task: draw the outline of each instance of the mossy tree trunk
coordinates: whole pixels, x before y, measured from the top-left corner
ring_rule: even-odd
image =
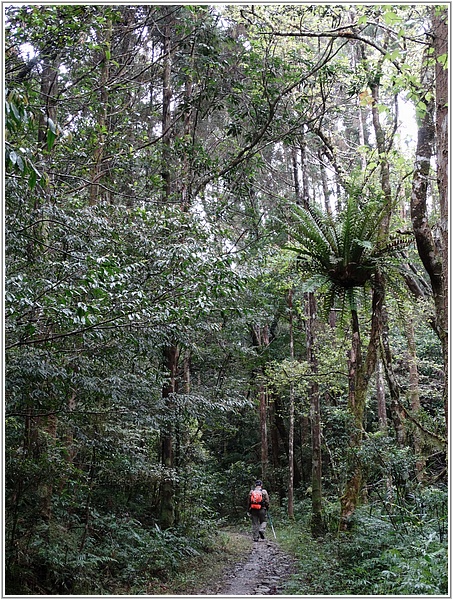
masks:
[[[358,315],[356,310],[351,310],[352,341],[348,364],[349,376],[348,408],[352,418],[352,431],[349,443],[350,447],[348,477],[343,494],[341,498],[340,530],[345,531],[351,528],[353,514],[359,503],[363,477],[362,468],[358,454],[362,444],[364,426],[363,422],[366,398],[369,382],[375,370],[377,360],[379,344],[383,323],[382,317],[384,296],[384,283],[380,275],[376,274],[374,284],[372,307],[372,319],[369,340],[365,359],[362,354],[362,345]]]
[[[444,385],[443,392],[446,432],[448,432],[448,310],[448,272],[449,254],[448,231],[448,204],[449,200],[448,193],[448,83],[449,79],[446,59],[448,52],[448,10],[446,6],[433,6],[432,26],[433,30],[433,44],[435,61],[435,91],[436,113],[435,127],[436,133],[437,167],[437,186],[439,194],[442,268],[442,296],[438,303],[439,323],[440,328],[444,367]]]

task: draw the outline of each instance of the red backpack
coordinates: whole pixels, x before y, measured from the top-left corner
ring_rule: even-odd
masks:
[[[261,490],[253,490],[251,491],[250,500],[250,508],[253,509],[261,509],[262,507],[262,502],[263,498]]]

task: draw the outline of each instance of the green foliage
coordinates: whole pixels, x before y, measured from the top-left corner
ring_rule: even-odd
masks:
[[[271,464],[267,474],[273,496],[285,496],[288,382],[296,380],[296,456],[304,490],[311,464],[307,390],[314,377],[306,368],[302,294],[310,290],[325,290],[328,306],[338,294],[341,302],[360,303],[355,289],[369,288],[377,271],[391,272],[405,239],[381,242],[375,235],[384,210],[376,186],[379,162],[373,142],[362,144],[354,125],[358,95],[369,82],[369,65],[377,66],[384,45],[380,110],[390,128],[394,93],[410,89],[417,102],[433,99],[416,81],[418,31],[425,31],[425,8],[357,6],[357,31],[371,41],[367,63],[359,60],[347,37],[318,36],[326,22],[333,31],[348,31],[352,12],[336,6],[164,6],[148,5],[8,5],[5,14],[5,430],[5,545],[8,594],[147,594],[149,581],[165,582],[188,560],[211,550],[214,529],[227,520],[243,518],[247,490],[261,469],[261,446],[256,391],[264,380],[274,396],[268,415]],[[392,441],[370,436],[358,457],[369,472],[372,519],[379,520],[385,476],[393,477],[394,495],[380,519],[386,535],[393,529],[432,559],[432,571],[418,577],[427,590],[442,558],[446,521],[442,489],[421,490],[413,485],[411,450],[391,448]],[[332,531],[337,523],[337,496],[346,475],[351,420],[346,410],[346,350],[331,330],[318,330],[318,382],[322,400],[325,519]],[[309,194],[317,197],[324,168],[336,170],[339,188],[326,191],[326,204],[336,202],[336,218],[295,210],[293,224],[304,278],[303,287],[280,248],[286,241],[287,198],[294,198],[293,159],[305,143],[310,157],[305,168]],[[417,334],[422,402],[420,422],[441,435],[438,349],[429,333],[419,328]],[[366,556],[394,566],[388,588],[407,587],[409,574],[427,566],[401,545],[371,538]],[[394,198],[407,195],[410,160],[399,151],[389,128],[388,140]],[[301,295],[294,307],[297,364],[288,364],[287,290],[293,286]],[[175,527],[163,530],[158,515],[164,486],[174,489]],[[250,329],[268,327],[270,345],[254,345]],[[162,465],[163,439],[171,432],[173,465]],[[396,326],[391,331],[399,362],[406,346]],[[180,359],[172,374],[163,356],[170,345]],[[298,26],[307,36],[276,37],[276,31]],[[280,431],[276,432],[271,410],[279,400]],[[163,91],[163,65],[169,57],[169,87]],[[335,551],[324,563],[340,569]],[[163,131],[165,105],[171,129]],[[314,571],[323,563],[312,554]],[[352,185],[357,177],[361,182],[359,194]],[[404,363],[397,373],[405,384]],[[363,157],[368,167],[357,175]],[[348,556],[361,554],[352,544]],[[370,410],[370,432],[376,427]],[[425,543],[433,531],[440,537]]]
[[[381,240],[380,225],[387,216],[389,208],[377,199],[360,200],[356,195],[350,195],[345,209],[334,219],[314,206],[303,209],[296,205],[293,209],[294,220],[289,233],[298,245],[287,248],[297,253],[299,267],[306,279],[306,289],[311,291],[318,289],[324,294],[324,314],[326,318],[338,298],[342,308],[347,300],[350,309],[357,310],[357,289],[364,289],[373,285],[376,275],[388,269],[390,265],[386,260],[411,243],[413,239],[402,236],[389,240]]]
[[[7,172],[14,173],[27,180],[29,189],[33,190],[38,182],[45,185],[46,177],[40,171],[33,157],[30,149],[26,147],[26,142],[24,139],[25,132],[33,121],[35,117],[29,107],[29,100],[27,96],[19,92],[7,90],[5,104],[5,129],[7,134],[5,142],[5,163]]]
[[[189,538],[177,530],[161,530],[158,526],[146,527],[140,522],[130,517],[111,514],[100,515],[93,512],[94,526],[90,527],[87,535],[74,518],[64,525],[55,526],[42,523],[28,540],[28,550],[25,563],[13,567],[9,575],[8,592],[34,593],[47,594],[57,590],[61,594],[105,594],[121,588],[127,593],[146,593],[148,583],[155,578],[165,581],[172,577],[188,557],[198,556],[203,549],[206,532],[195,532]]]
[[[435,511],[425,504],[429,518],[422,535],[417,526],[404,534],[395,530],[384,514],[366,507],[357,510],[355,527],[351,533],[339,535],[330,532],[321,540],[312,539],[309,530],[309,507],[307,503],[298,505],[296,522],[289,525],[279,524],[279,536],[284,546],[296,555],[298,562],[297,573],[285,589],[287,594],[304,595],[441,595],[447,593],[447,544],[445,538],[439,539],[435,524]],[[442,499],[444,516],[447,508],[445,491],[437,490]],[[423,490],[418,498],[423,499]]]

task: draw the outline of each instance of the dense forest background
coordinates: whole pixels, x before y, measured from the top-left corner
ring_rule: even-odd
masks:
[[[445,594],[447,590],[448,272],[448,224],[447,5],[49,5],[5,5],[5,327],[5,535],[6,591],[10,594],[69,594],[146,593],[148,581],[169,578],[186,559],[210,550],[220,525],[244,519],[246,495],[255,477],[263,478],[277,516],[307,529],[315,539],[336,541],[344,586],[332,593]]]

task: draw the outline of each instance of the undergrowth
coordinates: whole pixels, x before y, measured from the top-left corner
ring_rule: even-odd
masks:
[[[96,527],[85,533],[84,529],[73,527],[71,523],[49,525],[44,523],[34,531],[27,543],[27,553],[23,553],[13,561],[7,561],[8,594],[104,594],[108,593],[125,594],[147,594],[150,582],[157,581],[164,583],[173,577],[187,561],[212,551],[215,543],[214,529],[205,528],[189,533],[181,529],[161,529],[156,525],[147,528],[140,521],[130,518],[117,518],[113,515],[97,516]]]
[[[173,574],[165,583],[157,581],[150,582],[148,589],[148,595],[207,595],[217,594],[221,587],[222,582],[234,565],[250,552],[251,544],[251,536],[244,536],[237,532],[236,525],[233,529],[225,528],[217,533],[213,539],[214,545],[212,549],[196,557],[189,558],[182,563],[178,572]]]
[[[296,520],[290,522],[282,516],[279,526],[279,540],[284,548],[292,553],[298,561],[297,573],[288,584],[285,593],[296,595],[444,595],[448,593],[448,554],[445,524],[446,520],[446,491],[437,495],[437,503],[418,505],[417,510],[403,512],[396,509],[391,514],[377,506],[370,505],[357,509],[353,529],[346,533],[339,533],[335,520],[331,518],[329,531],[324,537],[315,539],[311,536],[309,524],[310,507],[308,502],[299,504]],[[334,507],[330,505],[330,513],[334,513]],[[445,507],[439,512],[440,503]]]

